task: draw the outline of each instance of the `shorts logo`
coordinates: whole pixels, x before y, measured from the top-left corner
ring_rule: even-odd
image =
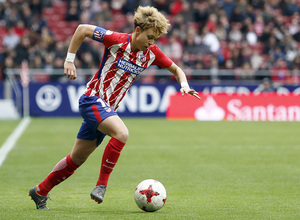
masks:
[[[105,111],[109,113],[110,112],[113,110],[100,98],[99,97],[96,101],[101,103],[101,105],[105,110]]]

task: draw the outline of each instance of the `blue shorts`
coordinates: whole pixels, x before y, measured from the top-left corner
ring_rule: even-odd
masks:
[[[117,114],[114,110],[113,108],[109,107],[107,103],[104,100],[97,96],[93,96],[91,97],[84,95],[82,95],[79,100],[79,111],[84,120],[77,135],[77,139],[92,140],[97,139],[97,146],[99,146],[103,140],[105,136],[106,135],[97,130],[99,123],[100,123],[105,119],[109,117]]]

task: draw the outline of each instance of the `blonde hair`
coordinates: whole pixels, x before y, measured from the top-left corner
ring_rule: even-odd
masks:
[[[153,28],[155,34],[158,37],[162,35],[167,33],[168,26],[170,26],[170,24],[166,17],[155,8],[150,6],[144,6],[146,7],[139,6],[136,11],[134,15],[134,25],[135,29],[138,25],[142,30],[142,31],[146,30],[150,28]]]

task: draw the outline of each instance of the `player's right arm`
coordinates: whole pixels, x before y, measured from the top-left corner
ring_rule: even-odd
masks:
[[[73,80],[77,78],[76,68],[74,64],[75,54],[85,38],[87,37],[92,39],[96,26],[92,25],[84,24],[80,24],[77,28],[71,40],[68,50],[68,54],[66,60],[64,64],[64,75],[66,75],[69,79]]]

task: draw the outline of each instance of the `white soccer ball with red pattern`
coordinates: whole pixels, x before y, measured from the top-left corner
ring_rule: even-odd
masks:
[[[134,194],[135,201],[139,208],[145,211],[149,212],[153,212],[158,210],[162,208],[164,205],[166,201],[166,197],[167,197],[165,188],[159,181],[152,179],[148,179],[143,181],[136,187]]]

